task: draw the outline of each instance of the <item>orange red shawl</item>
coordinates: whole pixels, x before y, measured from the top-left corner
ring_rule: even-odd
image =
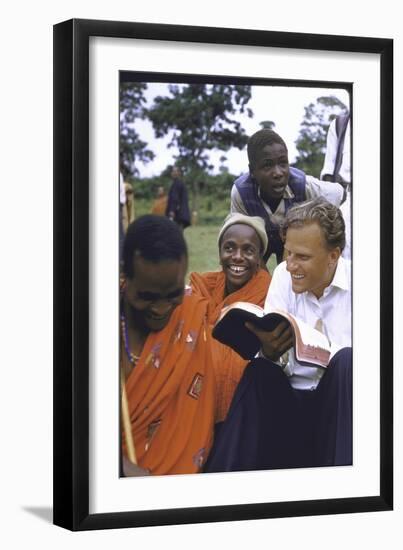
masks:
[[[161,331],[149,334],[138,362],[126,381],[126,386],[133,437],[139,466],[150,470],[153,475],[198,473],[206,458],[212,443],[214,423],[215,385],[211,348],[211,338],[207,323],[207,302],[199,296],[188,294],[174,312],[167,326]],[[122,343],[121,361],[129,361]]]
[[[223,307],[238,301],[244,301],[263,306],[271,280],[271,276],[266,270],[260,269],[256,275],[243,287],[235,292],[225,297],[225,272],[208,272],[203,274],[191,273],[190,278],[190,283],[194,292],[199,294],[209,300],[208,319],[211,330],[218,318]],[[227,414],[235,390],[248,362],[241,357],[233,350],[212,338],[212,347],[216,384],[215,423],[223,421]]]

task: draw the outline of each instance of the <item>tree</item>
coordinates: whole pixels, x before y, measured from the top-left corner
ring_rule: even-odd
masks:
[[[347,112],[348,110],[344,103],[334,96],[324,96],[318,98],[315,103],[310,103],[305,109],[304,121],[302,121],[299,135],[295,143],[298,153],[294,166],[301,169],[307,173],[316,177],[320,176],[326,150],[326,141],[328,128],[331,121],[338,115]]]
[[[179,85],[173,84],[168,86],[169,96],[156,96],[153,106],[147,110],[147,114],[153,125],[156,137],[161,137],[170,134],[171,138],[168,147],[174,147],[178,148],[178,154],[174,157],[179,165],[198,180],[203,172],[211,171],[213,167],[210,163],[208,152],[217,149],[223,152],[227,151],[232,147],[243,148],[247,142],[247,136],[240,122],[234,116],[240,113],[246,113],[250,118],[253,112],[246,106],[251,96],[251,86],[238,85],[206,84],[195,84]]]
[[[120,144],[121,170],[124,178],[138,173],[136,166],[136,161],[148,162],[154,158],[155,154],[151,150],[147,149],[147,143],[141,140],[135,129],[134,124],[136,120],[144,118],[145,114],[144,108],[146,103],[144,92],[147,87],[147,83],[127,82],[123,82],[120,86]]]

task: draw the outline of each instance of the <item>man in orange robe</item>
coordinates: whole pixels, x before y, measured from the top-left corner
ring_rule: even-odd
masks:
[[[200,472],[212,444],[214,424],[215,382],[211,350],[211,337],[207,322],[207,301],[199,295],[186,292],[184,282],[187,266],[187,249],[182,233],[178,226],[165,217],[148,215],[135,221],[129,228],[126,236],[123,253],[125,280],[121,304],[121,365],[124,388],[127,398],[131,431],[123,433],[123,475],[170,474],[184,474]],[[127,458],[128,437],[132,437],[137,457],[137,467],[132,465]]]
[[[219,234],[218,242],[220,261],[223,270],[217,272],[197,273],[190,273],[190,283],[193,291],[209,300],[208,321],[211,330],[220,315],[222,308],[239,301],[249,302],[263,307],[271,279],[269,272],[261,266],[263,257],[268,245],[268,241],[263,220],[258,217],[252,217],[237,213],[228,216]],[[215,418],[216,423],[223,421],[227,414],[235,390],[248,362],[229,347],[213,339],[212,348],[216,381],[216,395]]]

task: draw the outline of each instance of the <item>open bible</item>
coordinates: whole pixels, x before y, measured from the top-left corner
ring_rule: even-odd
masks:
[[[275,310],[266,314],[260,306],[246,302],[236,302],[224,308],[213,329],[213,337],[222,343],[232,348],[245,359],[252,359],[260,349],[261,345],[258,337],[245,327],[245,322],[249,322],[262,329],[269,331],[273,331],[281,321],[285,320],[290,324],[294,334],[294,351],[297,361],[303,364],[327,367],[330,360],[330,344],[326,336],[321,332],[311,327],[287,312],[280,310]]]

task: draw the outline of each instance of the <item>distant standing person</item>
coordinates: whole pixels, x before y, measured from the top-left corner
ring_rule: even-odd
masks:
[[[132,185],[128,182],[124,182],[125,197],[125,201],[123,205],[122,212],[122,221],[123,225],[124,233],[126,233],[130,223],[132,223],[135,219],[134,194]]]
[[[268,250],[264,257],[265,262],[274,253],[279,264],[283,259],[284,246],[279,232],[289,208],[308,199],[322,196],[337,207],[341,204],[344,192],[342,186],[337,183],[326,183],[306,174],[300,170],[289,166],[287,146],[282,138],[272,130],[262,129],[251,136],[248,142],[247,149],[249,165],[249,173],[242,175],[234,182],[231,193],[231,212],[237,212],[252,216],[261,216],[265,221],[269,245]]]
[[[157,195],[153,203],[151,213],[155,215],[165,215],[167,207],[167,196],[165,192],[165,190],[163,186],[159,186],[157,191]]]
[[[331,182],[339,182],[346,190],[346,198],[340,208],[345,222],[346,230],[346,245],[342,255],[347,259],[351,259],[351,186],[352,182],[351,173],[351,132],[350,113],[337,116],[331,123],[328,130],[327,139],[326,152],[323,167],[321,173],[321,179]]]
[[[169,218],[174,221],[183,229],[184,229],[190,225],[190,213],[188,201],[188,196],[186,187],[182,179],[182,174],[179,167],[174,166],[171,173],[173,181],[168,193],[168,200],[166,214]]]
[[[329,126],[327,137],[326,152],[323,167],[321,173],[321,179],[326,181],[337,182],[345,187],[349,187],[351,183],[351,168],[350,157],[351,153],[350,140],[350,113],[337,116],[333,119]]]

